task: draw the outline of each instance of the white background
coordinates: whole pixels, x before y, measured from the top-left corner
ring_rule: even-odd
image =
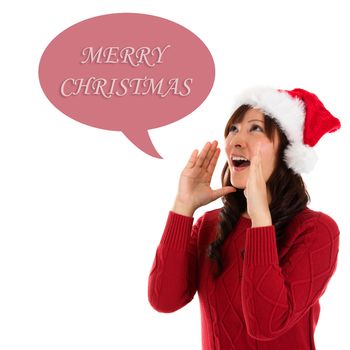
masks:
[[[348,269],[350,256],[348,200],[349,190],[347,169],[349,142],[349,54],[348,48],[350,28],[345,1],[207,1],[129,0],[125,1],[63,0],[59,1],[24,1],[2,2],[0,14],[1,36],[1,107],[0,146],[1,161],[0,204],[0,350],[46,349],[87,350],[171,349],[201,350],[200,314],[197,294],[191,303],[175,313],[163,314],[152,309],[147,298],[148,277],[156,249],[161,237],[167,215],[175,197],[179,175],[193,149],[202,147],[206,141],[216,139],[223,146],[223,129],[232,109],[232,96],[251,85],[266,85],[284,89],[303,88],[316,93],[328,109],[342,121],[342,127],[338,132],[325,135],[315,147],[319,160],[313,172],[303,176],[312,200],[309,208],[327,213],[337,222],[341,232],[341,242],[337,269],[321,301],[321,313],[315,336],[318,350],[350,349],[347,321],[350,310],[350,287]],[[212,90],[206,101],[188,117],[162,128],[151,130],[150,135],[158,151],[164,159],[153,158],[140,151],[119,132],[111,132],[87,126],[65,116],[50,103],[41,90],[38,79],[38,63],[45,48],[54,37],[68,27],[87,18],[115,12],[136,12],[157,15],[179,23],[192,31],[202,39],[212,53],[216,66],[216,79]],[[219,188],[221,170],[225,160],[222,152],[213,180],[213,188]],[[222,206],[219,200],[195,212],[196,220],[204,211]]]

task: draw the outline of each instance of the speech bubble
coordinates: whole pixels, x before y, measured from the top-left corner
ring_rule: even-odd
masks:
[[[212,56],[205,44],[191,31],[172,21],[156,16],[134,13],[116,13],[91,18],[75,24],[62,32],[52,40],[43,53],[39,66],[39,77],[42,90],[53,105],[70,118],[90,126],[103,129],[123,132],[127,138],[145,153],[158,158],[162,158],[154,147],[148,133],[149,129],[157,128],[179,120],[197,109],[208,95],[214,82],[215,68]]]

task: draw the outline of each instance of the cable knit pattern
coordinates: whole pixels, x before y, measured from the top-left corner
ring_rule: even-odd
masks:
[[[324,213],[305,208],[293,218],[285,232],[285,244],[279,251],[276,242],[274,225],[252,228],[250,219],[241,217],[222,247],[222,258],[226,269],[215,282],[211,276],[216,267],[206,255],[207,245],[215,238],[220,209],[207,212],[193,225],[193,218],[177,214],[170,211],[162,237],[156,253],[149,277],[148,296],[150,304],[159,312],[174,312],[189,303],[197,291],[200,302],[203,350],[248,350],[252,349],[267,350],[315,350],[314,332],[319,316],[320,309],[319,300],[336,268],[339,243],[339,229],[334,220]]]

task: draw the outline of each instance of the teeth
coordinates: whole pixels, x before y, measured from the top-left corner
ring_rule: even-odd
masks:
[[[243,157],[240,157],[234,156],[230,159],[235,160],[240,160],[249,161],[249,160]]]

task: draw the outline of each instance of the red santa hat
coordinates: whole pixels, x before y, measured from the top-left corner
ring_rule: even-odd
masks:
[[[317,157],[313,148],[322,136],[327,133],[331,133],[339,129],[341,125],[339,120],[332,115],[324,106],[315,94],[302,89],[284,90],[269,88],[259,88],[248,89],[236,99],[237,107],[244,104],[260,109],[266,114],[276,120],[282,130],[286,135],[290,143],[285,150],[284,158],[289,168],[291,168],[297,173],[308,173],[313,169],[317,161]]]

